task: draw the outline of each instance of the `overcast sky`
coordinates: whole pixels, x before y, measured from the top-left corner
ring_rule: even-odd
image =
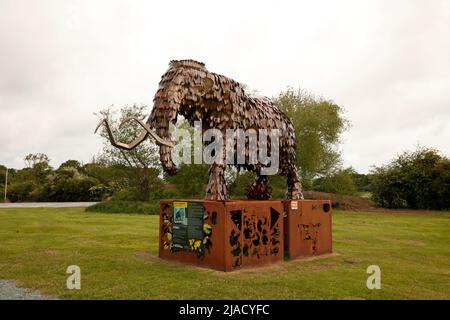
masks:
[[[450,1],[433,0],[339,1],[215,1],[121,1],[0,0],[0,164],[18,168],[24,166],[23,158],[26,153],[44,152],[51,158],[53,167],[68,159],[75,159],[86,162],[102,148],[100,138],[92,133],[98,120],[92,113],[114,104],[116,108],[134,102],[147,104],[149,109],[160,78],[167,68],[169,60],[191,58],[205,62],[209,70],[231,77],[263,95],[272,97],[288,86],[301,87],[313,93],[333,100],[344,107],[353,127],[343,136],[342,145],[344,164],[366,173],[372,165],[384,164],[401,151],[414,149],[417,144],[434,147],[450,156]]]

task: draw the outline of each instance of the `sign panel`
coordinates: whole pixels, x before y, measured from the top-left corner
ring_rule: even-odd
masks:
[[[291,210],[297,210],[298,208],[298,201],[291,201]]]
[[[186,211],[187,203],[174,202],[174,214],[173,218],[174,220],[174,224],[187,224],[186,221]]]
[[[203,240],[204,235],[203,228],[204,204],[197,202],[173,202],[173,247],[179,249],[190,250],[191,248],[189,244],[190,240]]]
[[[187,234],[188,239],[203,240],[204,235],[203,234],[203,222],[204,210],[203,203],[192,202],[189,203],[187,220],[188,221]]]

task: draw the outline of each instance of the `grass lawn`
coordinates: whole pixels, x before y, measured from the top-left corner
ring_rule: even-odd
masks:
[[[333,221],[334,251],[336,255],[320,259],[290,261],[268,267],[230,273],[226,273],[165,262],[157,258],[158,216],[86,213],[83,208],[62,208],[34,209],[0,209],[0,279],[16,279],[20,285],[66,299],[237,299],[450,299],[450,213],[437,214],[433,213],[358,213],[335,211]],[[381,266],[382,290],[368,290],[366,286],[366,267],[373,264]],[[66,285],[66,270],[69,265],[78,265],[81,269],[81,290],[67,290]]]

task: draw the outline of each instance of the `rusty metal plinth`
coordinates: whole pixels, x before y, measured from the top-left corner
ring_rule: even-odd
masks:
[[[290,259],[304,257],[308,257],[330,253],[332,253],[332,212],[331,201],[327,200],[308,200],[290,201],[283,201],[286,214],[284,220],[285,251]]]
[[[199,200],[160,200],[160,231],[159,258],[225,271],[238,270],[242,268],[283,261],[284,253],[291,259],[314,256],[332,252],[332,213],[331,202],[327,200],[251,200],[229,201]]]
[[[232,271],[247,267],[282,261],[284,252],[283,241],[283,202],[279,200],[255,201],[224,201],[202,200],[160,200],[160,233],[159,254],[160,258],[226,271]],[[194,210],[198,210],[199,205],[203,205],[203,232],[202,237],[193,238],[189,236],[185,239],[177,235],[181,225],[183,229],[182,215],[174,217],[174,211],[178,212],[178,206],[185,206],[186,218],[184,225],[189,229],[192,222],[196,228],[199,222],[194,222],[193,214]],[[196,230],[190,230],[186,234],[194,234]],[[182,219],[174,223],[174,219]]]

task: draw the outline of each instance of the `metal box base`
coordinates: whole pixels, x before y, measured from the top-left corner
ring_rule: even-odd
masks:
[[[160,228],[159,257],[168,260],[224,271],[230,271],[283,261],[285,251],[292,258],[331,252],[331,205],[326,213],[322,212],[325,204],[330,204],[329,201],[316,201],[302,200],[298,201],[282,200],[267,200],[263,201],[245,200],[214,201],[210,200],[168,200],[160,200]]]
[[[285,251],[288,258],[292,259],[308,257],[332,253],[332,208],[330,200],[301,200],[296,203],[293,201],[284,201],[284,209],[286,213],[284,220],[284,241]]]

